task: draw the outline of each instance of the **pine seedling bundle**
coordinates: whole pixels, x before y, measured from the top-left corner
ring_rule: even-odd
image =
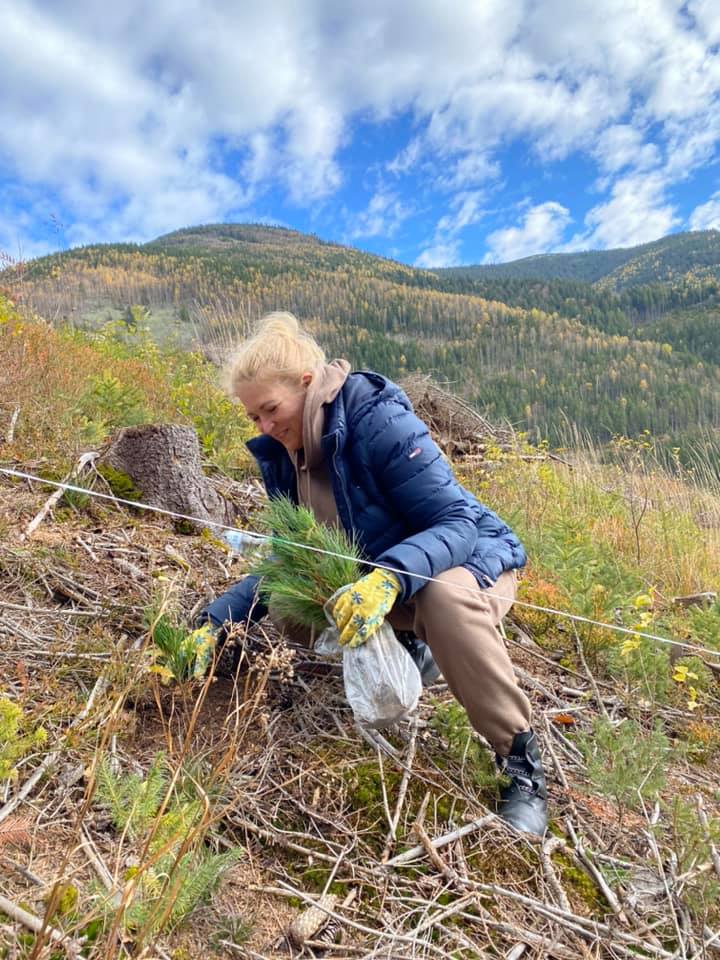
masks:
[[[263,600],[271,604],[274,614],[302,626],[322,630],[329,625],[323,611],[324,604],[339,588],[355,581],[361,576],[359,549],[339,528],[319,524],[311,510],[294,504],[285,497],[271,500],[260,516],[260,523],[272,533],[271,552],[253,571],[261,577],[260,594]],[[351,559],[331,555],[338,554]]]

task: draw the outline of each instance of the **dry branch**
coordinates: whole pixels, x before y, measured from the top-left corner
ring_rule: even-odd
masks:
[[[695,798],[698,816],[706,841],[709,845],[714,871],[720,880],[720,853],[711,838],[710,827],[705,809],[704,799],[699,793]]]
[[[60,487],[48,498],[42,508],[30,522],[23,533],[19,536],[21,541],[28,540],[43,520],[64,495],[65,491],[63,487]],[[80,475],[87,465],[95,460],[98,456],[96,452],[89,452],[82,455],[75,466],[68,474],[62,482],[68,484]]]
[[[412,773],[412,768],[417,746],[418,725],[416,717],[411,723],[410,739],[405,758],[403,774],[399,788],[395,809],[390,824],[390,828],[383,852],[381,856],[381,862],[386,863],[397,838],[397,829]]]
[[[80,945],[55,928],[48,925],[38,916],[18,906],[0,894],[0,910],[35,933],[42,933],[50,938],[54,942],[62,946],[70,957],[80,957]]]
[[[572,840],[576,857],[582,866],[590,875],[609,904],[613,912],[621,922],[628,924],[628,919],[617,898],[605,879],[602,873],[595,865],[587,854],[570,821],[565,821],[567,831]]]
[[[440,849],[458,839],[478,831],[491,824],[499,822],[496,814],[487,814],[457,829],[431,840],[431,845],[434,850]],[[387,861],[383,866],[392,868],[405,865],[423,855],[425,848],[422,843]]]
[[[258,889],[316,904],[324,881],[333,876],[332,890],[357,888],[359,907],[333,909],[349,944],[326,943],[333,931],[306,939],[304,955],[362,957],[366,960],[406,960],[479,955],[480,948],[497,957],[640,960],[700,960],[720,954],[716,905],[690,915],[679,898],[703,888],[720,866],[707,852],[674,876],[669,822],[657,824],[656,836],[666,875],[657,897],[631,903],[633,870],[649,855],[641,832],[618,823],[613,803],[596,795],[571,733],[588,730],[602,703],[616,717],[624,714],[623,690],[594,676],[597,698],[588,697],[592,680],[580,661],[576,672],[555,662],[533,643],[510,641],[535,709],[536,726],[546,726],[545,750],[557,773],[549,781],[555,824],[565,824],[567,849],[609,902],[582,906],[570,874],[535,840],[513,836],[493,814],[482,813],[485,796],[472,779],[458,774],[460,762],[448,755],[429,719],[431,700],[421,702],[417,719],[382,738],[368,736],[369,754],[344,704],[339,678],[311,674],[327,669],[312,651],[303,650],[293,678],[280,679],[258,666],[255,649],[268,660],[279,642],[272,628],[244,630],[236,642],[243,652],[243,673],[232,681],[220,678],[210,688],[190,746],[186,735],[192,692],[182,712],[177,688],[160,690],[157,705],[162,712],[156,733],[154,703],[128,702],[122,716],[102,710],[103,731],[117,738],[118,755],[135,770],[144,769],[160,738],[213,762],[230,736],[234,749],[225,753],[218,793],[231,798],[217,815],[223,826],[210,839],[222,847],[244,844],[248,855],[213,907],[194,914],[191,935],[198,942],[225,943],[228,955],[269,958],[278,954],[266,937],[287,929],[292,911],[286,903],[262,903],[260,924],[242,947],[218,939],[218,914],[242,917],[256,909]],[[3,555],[0,643],[0,668],[14,698],[46,704],[48,675],[71,705],[81,683],[92,687],[97,657],[106,656],[118,677],[118,645],[144,634],[143,609],[150,597],[151,577],[134,580],[127,565],[169,576],[178,615],[185,618],[247,568],[204,539],[178,535],[166,519],[136,518],[128,525],[125,512],[78,513],[51,532],[78,557],[71,565],[32,544]],[[83,907],[95,873],[109,889],[113,872],[120,876],[133,843],[109,832],[106,814],[78,813],[78,781],[63,777],[62,764],[70,751],[74,769],[87,770],[85,729],[66,744],[69,720],[51,720],[54,750],[26,782],[6,788],[20,791],[0,813],[4,825],[20,802],[30,800],[41,824],[74,824],[61,874],[76,876]],[[0,855],[6,895],[17,903],[36,900],[41,879]],[[688,762],[673,768],[673,788],[691,796],[715,774],[714,757],[702,771]],[[425,790],[433,791],[418,846],[408,849],[404,833]],[[32,863],[42,863],[47,833],[33,829]],[[105,935],[87,953],[93,960],[121,947]],[[688,721],[685,712],[660,708],[670,729]],[[85,609],[34,605],[44,595]],[[704,799],[709,825],[719,811],[710,792]],[[575,722],[569,729],[552,721],[557,712],[570,713]],[[0,927],[0,952],[17,928]],[[236,485],[219,493],[245,505]],[[19,531],[11,489],[8,516]],[[148,944],[141,956],[163,956]],[[701,722],[717,722],[708,709]],[[465,825],[465,810],[478,818]],[[170,933],[167,952],[178,944]]]
[[[21,407],[17,406],[13,411],[10,419],[5,438],[5,441],[8,445],[13,443],[16,426],[21,412]]]

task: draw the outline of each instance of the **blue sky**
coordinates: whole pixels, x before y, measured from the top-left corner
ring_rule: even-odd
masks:
[[[148,240],[179,227],[217,221],[278,223],[424,267],[502,261],[539,253],[633,245],[680,230],[720,228],[720,4],[715,0],[456,0],[268,0],[260,5],[227,0],[130,0],[108,7],[93,0],[6,0],[0,41],[0,251],[25,258],[83,243]]]

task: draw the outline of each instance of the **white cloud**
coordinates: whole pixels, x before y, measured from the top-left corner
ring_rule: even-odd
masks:
[[[481,152],[463,154],[454,162],[448,175],[440,180],[441,185],[450,189],[467,189],[475,187],[497,178],[500,173],[500,164],[495,160],[491,159],[487,153]]]
[[[399,180],[433,170],[433,188],[450,198],[500,181],[498,151],[519,138],[536,159],[547,163],[579,150],[595,160],[611,197],[596,205],[588,236],[618,236],[602,218],[627,177],[638,171],[664,170],[654,201],[637,207],[651,211],[653,226],[676,221],[660,194],[708,161],[720,139],[720,20],[715,0],[647,0],[642,2],[579,0],[486,0],[449,7],[440,0],[372,0],[345,8],[326,0],[277,0],[264,4],[235,3],[230,0],[131,0],[109,7],[90,0],[9,0],[0,32],[0,175],[56,193],[76,223],[73,235],[109,238],[107,230],[142,238],[188,222],[190,217],[223,218],[252,206],[267,188],[280,188],[291,203],[308,205],[335,194],[344,184],[340,150],[351,142],[354,121],[387,122],[402,110],[412,125],[386,169]]]
[[[627,123],[610,125],[601,133],[592,152],[597,159],[602,171],[615,174],[625,167],[633,167],[637,169],[647,169],[657,165],[661,158],[660,152],[654,143],[644,143],[642,131]]]
[[[487,238],[488,252],[484,259],[484,263],[505,262],[551,251],[559,245],[565,230],[571,219],[568,209],[557,202],[548,201],[529,208],[523,216],[521,225],[502,229],[493,232]]]
[[[679,181],[684,179],[705,163],[711,160],[715,153],[720,136],[720,109],[692,120],[681,122],[673,121],[666,124],[667,140],[665,171],[669,179]]]
[[[485,213],[484,208],[485,194],[481,191],[461,191],[450,198],[447,211],[436,224],[433,237],[415,261],[415,266],[426,267],[442,267],[460,264],[460,240],[458,235],[465,229],[481,220]]]
[[[690,216],[688,225],[690,230],[720,230],[720,190],[712,195],[707,202],[696,207]]]
[[[657,239],[671,232],[680,222],[673,206],[667,201],[665,192],[667,184],[662,174],[656,172],[648,174],[632,174],[619,179],[613,186],[610,199],[593,207],[585,217],[586,232],[577,234],[568,245],[566,249],[585,249],[608,248],[637,245]]]
[[[715,0],[691,0],[688,4],[688,11],[695,19],[698,24],[706,43],[712,45],[720,43],[720,8]]]
[[[430,269],[454,266],[460,264],[459,251],[459,241],[455,240],[447,242],[435,244],[425,249],[416,259],[414,265],[417,267]]]
[[[349,235],[354,238],[377,236],[392,237],[401,224],[412,212],[410,207],[402,202],[394,192],[381,187],[372,197],[365,211],[353,219]]]
[[[422,144],[420,139],[416,137],[411,140],[387,165],[388,172],[396,174],[401,174],[406,173],[413,169],[422,154]]]
[[[452,199],[450,205],[450,212],[442,217],[436,226],[436,235],[441,236],[453,236],[467,227],[479,221],[484,213],[483,207],[484,195],[481,191],[469,191],[456,194]]]
[[[624,95],[613,104],[596,78],[589,78],[576,90],[570,90],[561,81],[536,77],[536,66],[525,57],[517,55],[508,55],[507,71],[501,76],[483,76],[453,92],[449,100],[433,112],[427,130],[427,141],[430,148],[441,153],[479,152],[483,153],[519,136],[529,136],[536,152],[546,160],[561,157],[571,148],[587,143],[592,133],[598,128],[598,116],[620,115],[626,104]]]

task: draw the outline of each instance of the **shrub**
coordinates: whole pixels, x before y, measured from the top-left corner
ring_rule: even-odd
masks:
[[[70,415],[79,422],[82,438],[94,443],[100,441],[111,431],[120,427],[131,426],[146,422],[151,418],[141,391],[131,384],[124,383],[107,368],[101,374],[91,378],[87,388],[80,397]]]
[[[47,740],[47,733],[42,726],[31,729],[27,729],[30,725],[23,712],[21,707],[6,697],[0,695],[0,781],[7,779],[15,779],[17,775],[16,762],[28,753],[44,744]]]
[[[647,731],[633,720],[627,719],[615,724],[603,717],[596,717],[591,735],[579,736],[578,744],[586,760],[588,777],[595,791],[602,795],[614,799],[618,806],[621,820],[625,809],[640,807],[643,799],[653,797],[664,785],[666,777],[665,768],[671,757],[671,748],[667,738],[658,725]]]

